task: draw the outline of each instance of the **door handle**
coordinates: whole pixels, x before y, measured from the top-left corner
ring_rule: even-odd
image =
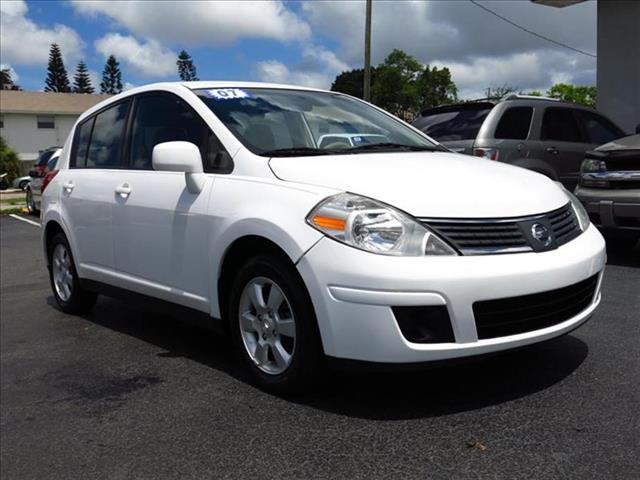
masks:
[[[126,183],[124,183],[115,188],[115,193],[119,195],[120,195],[121,198],[126,198],[130,195],[131,191],[131,187]]]
[[[74,185],[72,181],[68,181],[64,183],[63,182],[62,188],[63,186],[64,191],[68,193],[71,193],[74,188]]]
[[[547,152],[551,154],[556,155],[560,152],[559,151],[556,147],[548,147],[546,150]]]

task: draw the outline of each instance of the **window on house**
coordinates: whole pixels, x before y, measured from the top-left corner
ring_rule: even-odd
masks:
[[[54,129],[55,127],[55,120],[54,116],[37,116],[37,128],[40,129]]]
[[[4,117],[2,116],[0,116],[0,128],[4,128]]]

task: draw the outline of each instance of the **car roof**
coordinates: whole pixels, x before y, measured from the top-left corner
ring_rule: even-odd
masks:
[[[564,101],[558,99],[547,97],[516,94],[509,94],[499,99],[497,98],[488,98],[459,103],[444,105],[426,109],[421,112],[420,116],[424,116],[455,111],[467,110],[471,111],[476,110],[491,109],[499,104],[511,104],[519,106],[532,106],[536,105],[569,107],[584,110],[594,111],[592,108],[577,103]]]
[[[111,97],[99,103],[88,109],[80,116],[79,121],[83,121],[87,117],[108,106],[116,103],[136,94],[155,91],[164,91],[177,93],[186,89],[190,91],[200,89],[242,88],[262,88],[305,91],[323,92],[335,94],[346,95],[339,92],[333,92],[314,88],[283,84],[260,82],[252,82],[227,80],[225,81],[207,81],[185,82],[160,82],[143,85],[129,89]]]

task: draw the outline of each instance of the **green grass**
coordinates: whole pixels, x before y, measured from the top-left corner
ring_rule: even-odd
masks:
[[[2,215],[17,214],[24,213],[23,210],[23,208],[7,208],[9,209],[4,209],[0,210],[0,214]]]
[[[13,198],[15,199],[11,199],[3,201],[2,204],[9,205],[26,205],[26,201],[25,198]]]

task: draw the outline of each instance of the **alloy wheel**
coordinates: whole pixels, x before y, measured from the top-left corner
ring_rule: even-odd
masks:
[[[262,371],[271,375],[277,375],[283,373],[291,364],[295,350],[295,321],[291,305],[283,291],[273,280],[265,277],[256,277],[249,281],[244,288],[240,298],[238,314],[241,337],[246,351],[253,362]]]
[[[73,278],[71,258],[67,249],[63,244],[56,244],[52,257],[52,267],[53,281],[56,292],[62,301],[66,302],[70,300],[73,290]]]

